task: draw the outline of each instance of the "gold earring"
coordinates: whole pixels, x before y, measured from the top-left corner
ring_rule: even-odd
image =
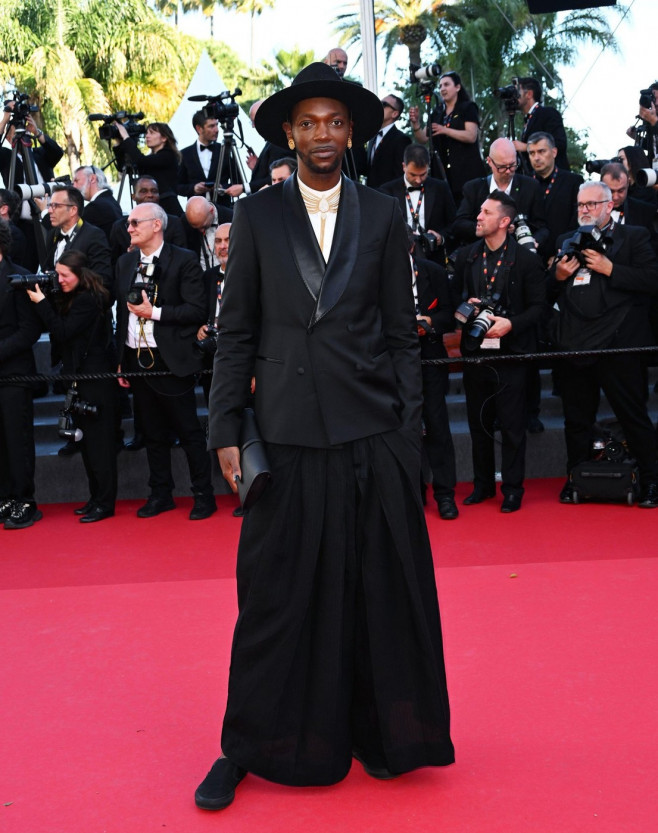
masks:
[[[288,145],[291,151],[295,149],[295,143],[293,139],[289,137],[288,141]]]
[[[347,148],[350,149],[352,148],[352,139],[350,136],[347,141]]]

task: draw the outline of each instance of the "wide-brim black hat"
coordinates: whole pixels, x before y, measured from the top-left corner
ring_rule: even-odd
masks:
[[[255,118],[255,126],[260,135],[271,143],[287,149],[287,138],[282,126],[289,119],[292,108],[298,102],[312,98],[329,98],[343,102],[348,106],[353,124],[353,144],[362,144],[372,137],[381,127],[383,120],[383,106],[376,95],[360,85],[341,79],[332,67],[320,62],[315,62],[304,68],[293,80],[291,86],[272,95],[263,102],[257,111]]]

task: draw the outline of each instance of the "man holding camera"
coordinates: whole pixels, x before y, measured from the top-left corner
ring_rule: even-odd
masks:
[[[403,176],[382,185],[379,190],[397,199],[407,223],[417,236],[424,257],[439,264],[445,263],[446,247],[448,230],[455,218],[456,211],[450,188],[444,181],[429,177],[430,160],[428,150],[423,145],[411,144],[405,148],[402,166]]]
[[[578,221],[580,226],[595,226],[603,235],[590,233],[584,248],[563,237],[558,243],[562,248],[553,267],[549,284],[549,297],[560,305],[558,349],[570,351],[641,347],[653,344],[649,322],[647,296],[658,292],[658,264],[646,229],[617,223],[611,218],[614,205],[609,187],[604,183],[584,183],[578,193]],[[643,508],[658,508],[658,465],[655,431],[647,412],[645,361],[636,354],[565,359],[560,370],[560,388],[563,401],[568,474],[578,464],[591,458],[593,428],[598,408],[600,388],[604,392],[622,428],[629,449],[639,467],[641,488],[639,506]],[[560,503],[575,503],[573,488],[568,479],[560,494]]]
[[[512,141],[505,138],[499,138],[492,143],[487,161],[492,175],[468,181],[463,188],[463,199],[458,209],[453,231],[455,238],[464,244],[472,242],[478,238],[477,221],[483,203],[491,192],[498,190],[508,195],[517,207],[517,219],[524,217],[533,236],[529,243],[534,243],[534,249],[542,247],[548,239],[549,234],[546,224],[541,189],[538,183],[531,178],[517,173],[518,166],[517,153]],[[516,225],[521,228],[522,224],[517,222]]]
[[[202,370],[202,356],[194,350],[196,333],[206,316],[207,308],[201,271],[198,261],[192,253],[164,242],[164,231],[168,217],[160,205],[144,203],[133,208],[127,221],[133,249],[118,260],[116,268],[117,322],[116,332],[119,355],[119,371],[170,371],[170,376],[137,377],[119,382],[123,387],[131,387],[143,432],[149,467],[150,497],[137,512],[139,518],[150,518],[175,508],[172,493],[174,485],[171,468],[171,433],[177,436],[186,455],[194,497],[194,505],[189,517],[193,520],[205,519],[217,510],[211,482],[210,459],[205,447],[205,436],[197,415],[194,374]]]
[[[520,140],[513,141],[515,148],[521,154],[526,166],[528,165],[527,142],[531,134],[538,132],[546,132],[552,136],[557,150],[556,163],[559,168],[565,171],[569,170],[569,163],[567,155],[567,138],[561,114],[554,108],[541,105],[542,91],[541,85],[535,78],[529,77],[518,78],[519,97],[518,102],[520,108],[524,115],[524,124]]]
[[[182,149],[178,183],[178,194],[188,198],[195,196],[208,196],[212,191],[215,184],[222,147],[217,141],[219,133],[219,123],[217,118],[208,116],[203,108],[194,114],[192,123],[198,137],[195,143]],[[222,164],[220,180],[226,186],[224,194],[218,197],[217,203],[230,209],[231,198],[237,197],[246,190],[242,184],[230,183],[235,175],[227,152]]]
[[[629,178],[627,170],[621,162],[609,162],[602,167],[600,174],[601,181],[609,187],[613,204],[611,217],[615,224],[640,226],[648,230],[654,251],[657,245],[654,223],[656,216],[655,207],[640,200],[629,197]]]
[[[474,310],[460,306],[457,313],[467,319],[462,332],[462,354],[478,356],[533,352],[536,348],[536,326],[546,311],[545,276],[540,259],[518,243],[509,229],[518,209],[514,201],[502,191],[494,191],[484,200],[476,222],[477,242],[458,251],[455,267],[455,278],[462,297]],[[473,505],[495,496],[494,418],[499,418],[502,437],[502,513],[511,513],[521,508],[525,470],[526,426],[526,368],[525,364],[508,361],[495,364],[465,364],[463,373],[469,429],[471,434],[474,481],[473,491],[464,501],[464,505]]]

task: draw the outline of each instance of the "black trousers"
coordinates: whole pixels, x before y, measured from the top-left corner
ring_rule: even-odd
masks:
[[[523,483],[525,471],[527,408],[526,393],[527,367],[521,364],[502,363],[497,365],[465,365],[463,376],[469,428],[471,436],[474,485],[488,491],[495,491],[495,455],[494,418],[498,417],[501,427],[502,448],[501,458],[502,494],[523,494]]]
[[[115,505],[118,481],[117,470],[117,439],[116,428],[118,416],[118,383],[113,379],[108,380],[82,381],[78,383],[80,399],[96,406],[98,410],[97,415],[75,415],[75,425],[83,431],[81,452],[88,480],[90,500],[103,509],[113,510]]]
[[[25,502],[34,501],[35,452],[33,423],[33,402],[32,391],[28,386],[4,385],[0,380],[0,500],[9,499]]]
[[[171,464],[171,442],[172,432],[179,438],[181,446],[186,456],[190,474],[192,492],[196,496],[211,496],[213,492],[211,477],[210,457],[206,447],[206,439],[197,415],[194,375],[183,377],[135,377],[130,380],[135,406],[143,432],[149,467],[149,487],[153,496],[163,498],[171,497],[174,486]],[[138,364],[136,351],[125,347],[124,369],[129,372],[144,370]],[[159,352],[155,350],[153,371],[163,371],[168,369]],[[142,351],[142,362],[146,354]]]
[[[621,426],[629,448],[639,467],[641,485],[658,482],[656,433],[647,412],[647,380],[645,363],[640,356],[617,355],[597,359],[594,363],[583,367],[566,361],[560,367],[560,390],[562,397],[565,422],[564,426],[567,451],[567,473],[577,464],[591,458],[593,427],[596,419],[600,396],[599,391],[603,390]]]
[[[423,412],[422,416],[425,427],[425,446],[432,473],[433,494],[437,501],[443,497],[453,497],[456,483],[456,469],[454,445],[451,434],[446,400],[449,384],[449,372],[447,367],[423,365],[422,369],[423,391]]]
[[[399,431],[358,440],[331,450],[268,444],[267,451],[274,482],[243,519],[237,565],[239,615],[233,639],[227,707],[222,732],[222,750],[235,764],[272,781],[296,786],[332,784],[344,778],[350,768],[354,749],[370,764],[401,773],[422,766],[450,764],[454,761],[434,570],[418,487],[420,472],[419,438],[409,439]]]

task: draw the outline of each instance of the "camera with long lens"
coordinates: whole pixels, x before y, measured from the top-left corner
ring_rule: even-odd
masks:
[[[440,76],[442,71],[441,65],[437,62],[425,66],[421,66],[413,64],[410,65],[410,83],[417,83],[424,84],[429,83],[433,85],[436,83],[436,79]]]
[[[586,263],[583,251],[589,249],[604,254],[605,252],[605,238],[603,233],[599,227],[595,225],[587,225],[579,227],[577,231],[563,242],[562,248],[559,254],[559,258],[568,258],[575,257],[582,267]]]
[[[501,293],[495,293],[489,298],[484,299],[478,303],[462,302],[454,313],[455,319],[461,324],[463,329],[461,345],[464,352],[473,352],[479,348],[493,324],[489,316],[508,317],[508,311],[500,304]]]
[[[126,295],[127,302],[135,306],[142,304],[143,300],[142,292],[146,293],[149,302],[153,304],[156,297],[158,284],[154,277],[156,268],[156,262],[145,264],[140,264],[138,270],[129,290]]]
[[[520,87],[519,89],[518,79],[513,78],[512,83],[504,87],[498,88],[493,90],[494,96],[500,100],[507,114],[515,114],[520,110],[519,101]]]
[[[198,102],[206,102],[202,110],[206,119],[217,119],[225,132],[227,126],[232,125],[233,121],[239,116],[239,107],[236,101],[236,97],[240,96],[242,92],[240,88],[236,87],[232,93],[228,91],[224,91],[215,96],[197,95],[188,97],[188,100]]]
[[[17,129],[24,129],[26,125],[26,119],[33,113],[39,112],[39,107],[29,103],[29,95],[15,91],[13,99],[4,100],[4,112],[10,112],[12,115],[9,124],[14,126]],[[12,102],[14,105],[12,109],[9,105]]]
[[[531,229],[529,225],[527,216],[524,214],[518,214],[514,219],[513,223],[514,227],[514,234],[517,241],[520,245],[534,252],[537,250],[537,245]]]
[[[636,172],[635,179],[638,186],[643,187],[652,187],[658,184],[658,171],[652,167],[647,169],[641,169]],[[658,163],[658,156],[653,161]]]
[[[102,121],[103,123],[99,128],[99,136],[101,140],[109,142],[115,139],[120,140],[121,137],[117,125],[113,122],[120,121],[131,139],[135,140],[146,134],[146,126],[139,123],[139,120],[144,118],[144,112],[130,113],[126,111],[119,111],[112,114],[93,114],[89,115],[89,121]]]
[[[13,274],[8,276],[8,281],[10,289],[22,289],[35,291],[37,283],[44,294],[51,294],[60,291],[57,272],[55,270],[37,274]]]
[[[217,344],[218,328],[212,324],[208,323],[206,335],[204,338],[195,340],[194,348],[203,355],[210,357],[214,355],[217,349]]]
[[[64,439],[78,442],[83,438],[83,433],[81,429],[75,427],[74,420],[74,416],[78,415],[87,416],[97,416],[98,410],[96,406],[79,398],[79,393],[76,387],[72,387],[68,389],[65,397],[64,406],[60,412],[58,422],[58,435]]]
[[[622,161],[621,157],[617,156],[610,159],[595,159],[586,161],[585,165],[586,171],[590,174],[595,173],[600,175],[601,171],[605,165],[609,164],[610,162],[621,163]]]

